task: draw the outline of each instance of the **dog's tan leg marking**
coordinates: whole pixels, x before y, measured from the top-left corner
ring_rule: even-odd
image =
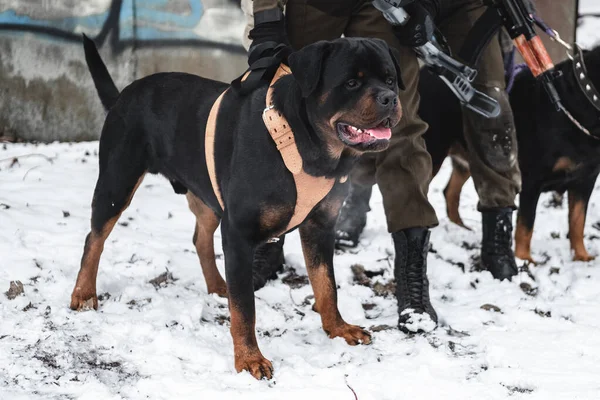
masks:
[[[221,297],[227,297],[227,290],[226,283],[219,272],[216,265],[214,249],[214,233],[219,225],[220,221],[216,214],[200,199],[188,190],[186,196],[190,210],[194,213],[196,220],[194,235],[193,240],[199,259],[209,294],[215,293]]]
[[[329,278],[326,265],[320,265],[315,268],[308,268],[309,277],[315,296],[315,310],[320,314],[323,328],[330,338],[341,337],[350,345],[367,344],[371,344],[371,337],[369,333],[359,326],[348,324],[342,319],[337,306],[337,298],[336,289]]]
[[[532,259],[531,252],[531,239],[534,231],[526,227],[522,220],[520,215],[517,220],[517,225],[515,235],[515,256],[523,260],[528,261],[534,264],[536,262]]]
[[[233,339],[234,349],[234,358],[236,371],[239,372],[246,370],[257,379],[271,379],[273,375],[273,367],[270,361],[263,356],[257,344],[255,333],[255,320],[250,325],[243,323],[243,317],[240,311],[235,308],[234,303],[230,300],[231,326],[230,331]]]
[[[318,262],[319,258],[315,251],[314,247],[315,243],[309,239],[311,236],[311,224],[305,224],[300,227],[301,241],[308,274],[315,296],[315,305],[314,309],[320,314],[323,328],[330,338],[341,337],[345,339],[348,344],[353,345],[371,343],[371,336],[367,331],[358,326],[348,324],[341,317],[337,304],[337,290],[333,273],[333,266]],[[325,211],[334,213],[333,209]]]
[[[449,181],[443,192],[446,202],[447,215],[451,222],[469,230],[472,230],[465,225],[460,215],[459,209],[460,203],[460,197],[462,189],[465,183],[471,176],[468,164],[463,165],[466,161],[456,159],[456,156],[452,156],[452,173]]]
[[[100,258],[104,248],[104,244],[122,213],[126,210],[130,203],[132,198],[139,186],[142,182],[145,174],[142,174],[130,194],[124,206],[116,216],[107,221],[99,232],[95,232],[93,228],[86,238],[85,245],[80,268],[74,290],[72,292],[70,308],[74,310],[84,310],[93,308],[97,310],[98,306],[98,301],[96,291],[96,282]]]
[[[555,172],[566,170],[568,171],[574,169],[576,165],[575,164],[570,158],[566,157],[563,156],[558,159],[553,168],[552,171]]]
[[[578,199],[569,192],[568,196],[569,208],[569,231],[570,247],[574,253],[573,258],[574,261],[592,261],[595,257],[591,256],[587,251],[584,244],[584,229],[586,217],[586,204],[582,199]]]
[[[294,212],[294,206],[282,206],[262,205],[260,213],[260,228],[264,231],[269,232],[278,231],[284,231]],[[279,232],[274,236],[277,236],[283,232]]]

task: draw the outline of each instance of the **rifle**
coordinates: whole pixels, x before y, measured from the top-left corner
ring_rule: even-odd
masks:
[[[452,91],[461,103],[466,107],[482,115],[487,118],[492,118],[497,117],[500,113],[500,107],[497,101],[489,96],[475,89],[471,83],[477,75],[477,71],[451,57],[430,41],[424,45],[414,48],[418,56],[425,64],[434,70]],[[404,25],[410,17],[402,7],[407,4],[412,2],[412,0],[373,0],[374,7],[381,11],[388,22],[395,26]]]
[[[553,81],[561,75],[555,70],[554,65],[547,51],[540,38],[536,33],[535,28],[536,21],[530,14],[522,0],[485,0],[484,2],[489,8],[478,20],[469,34],[460,52],[461,58],[475,65],[481,54],[498,29],[504,26],[534,77],[538,78],[542,83],[552,103],[558,111],[565,111],[558,93],[554,85]]]

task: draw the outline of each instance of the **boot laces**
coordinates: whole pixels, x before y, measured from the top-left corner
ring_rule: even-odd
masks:
[[[492,247],[492,253],[497,254],[502,254],[507,253],[507,249],[511,249],[512,233],[512,226],[508,219],[506,215],[499,215],[496,220],[494,231]]]
[[[407,290],[410,303],[417,313],[424,313],[423,294],[424,289],[423,268],[425,260],[422,245],[419,240],[411,240],[408,245],[408,255],[406,270],[406,274]]]

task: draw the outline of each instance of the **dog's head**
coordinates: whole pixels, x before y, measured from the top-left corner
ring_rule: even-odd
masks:
[[[358,152],[381,151],[388,147],[392,128],[401,120],[402,110],[398,97],[398,89],[404,89],[398,62],[384,41],[376,39],[343,38],[330,42],[322,41],[305,47],[289,56],[289,64],[293,75],[300,87],[306,105],[309,122],[328,145],[331,153],[340,154],[346,147]]]

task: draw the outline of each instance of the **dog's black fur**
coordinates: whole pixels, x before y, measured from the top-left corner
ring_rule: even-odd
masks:
[[[562,113],[555,110],[541,84],[526,70],[517,75],[510,97],[510,101],[514,115],[518,141],[518,155],[522,176],[522,188],[518,218],[516,253],[518,257],[532,261],[529,246],[535,219],[536,208],[540,194],[547,191],[568,192],[569,196],[570,217],[569,234],[575,260],[588,260],[592,258],[583,247],[583,226],[588,203],[597,177],[600,171],[600,141],[586,135]],[[443,161],[453,146],[466,147],[462,129],[462,117],[460,105],[452,94],[440,80],[427,70],[422,70],[420,82],[421,104],[418,114],[431,125],[425,136],[428,149],[433,159],[434,171],[438,171]],[[557,69],[562,72],[562,77],[556,81],[556,86],[565,107],[571,114],[594,134],[600,137],[600,113],[591,105],[582,92],[574,76],[573,62],[568,60],[557,65]],[[600,46],[583,55],[590,78],[596,87],[600,87]],[[460,187],[469,175],[464,166],[464,152],[459,150],[453,157],[459,156],[462,160],[452,163]],[[458,211],[451,208],[458,208],[457,198],[452,205],[447,196],[448,212],[454,222],[462,224]],[[460,188],[452,188],[454,192],[460,194]]]
[[[71,308],[79,309],[88,305],[97,308],[96,277],[98,262],[104,242],[122,211],[126,208],[145,172],[164,175],[179,193],[186,193],[197,220],[194,238],[209,291],[225,295],[224,283],[214,265],[212,235],[220,220],[222,233],[236,370],[249,370],[256,378],[271,377],[272,367],[258,349],[254,331],[255,314],[252,281],[252,259],[256,246],[283,233],[294,211],[296,192],[294,181],[262,120],[267,84],[245,97],[230,89],[224,97],[217,119],[215,141],[215,160],[217,179],[225,204],[222,210],[213,191],[205,160],[205,132],[208,115],[215,100],[229,85],[185,73],[159,73],[135,81],[119,93],[91,41],[85,37],[84,44],[88,65],[100,97],[108,112],[100,139],[99,174],[92,205],[92,229],[87,238],[77,283],[72,296]],[[338,179],[332,191],[314,208],[300,228],[307,267],[325,330],[331,337],[342,336],[349,344],[368,343],[371,337],[364,329],[344,323],[337,310],[336,287],[333,272],[334,225],[345,194],[345,186],[338,178],[347,176],[353,163],[362,152],[384,150],[390,141],[384,139],[371,139],[355,142],[343,127],[345,123],[360,128],[389,127],[397,124],[402,114],[397,95],[402,83],[398,63],[382,40],[340,39],[332,42],[319,42],[291,54],[288,62],[293,74],[281,78],[274,86],[274,105],[289,121],[306,172],[314,176],[324,176]]]

